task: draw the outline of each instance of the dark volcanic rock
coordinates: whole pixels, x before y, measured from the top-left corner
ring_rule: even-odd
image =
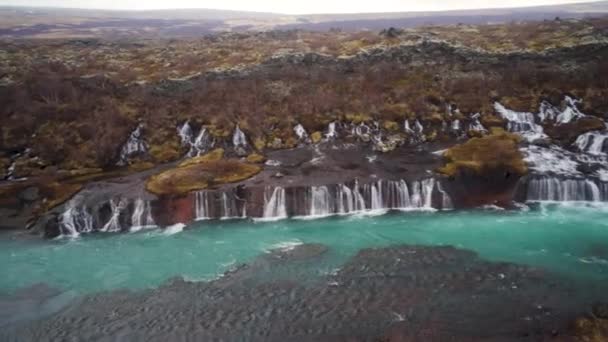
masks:
[[[416,341],[430,340],[477,341],[545,340],[558,335],[571,341],[568,322],[579,315],[589,304],[576,298],[572,286],[563,280],[530,267],[484,261],[471,252],[448,247],[401,246],[362,250],[335,275],[319,275],[317,267],[311,274],[309,260],[321,263],[326,248],[320,245],[300,245],[287,253],[280,251],[262,256],[249,265],[239,267],[216,281],[196,283],[175,279],[157,289],[137,292],[117,291],[87,296],[52,317],[11,327],[0,332],[0,339],[31,340],[41,336],[49,340],[137,340],[160,341],[172,340],[277,341],[367,340]],[[284,272],[285,267],[291,267],[291,272]],[[290,257],[277,259],[271,255]],[[603,315],[603,309],[595,311]]]

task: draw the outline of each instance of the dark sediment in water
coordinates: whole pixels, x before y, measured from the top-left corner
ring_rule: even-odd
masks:
[[[31,340],[130,340],[162,341],[175,340],[274,341],[313,340],[381,340],[385,341],[474,340],[542,340],[556,337],[562,340],[572,340],[569,323],[590,306],[591,293],[581,298],[573,286],[552,275],[531,267],[484,261],[472,252],[449,247],[400,246],[362,250],[334,274],[315,275],[306,270],[308,266],[322,264],[328,252],[325,246],[312,244],[276,250],[260,257],[248,265],[239,267],[217,280],[209,282],[191,282],[175,279],[157,289],[136,292],[116,291],[87,296],[51,317],[37,321],[22,323],[0,333],[0,339]],[[296,279],[306,277],[308,281]]]

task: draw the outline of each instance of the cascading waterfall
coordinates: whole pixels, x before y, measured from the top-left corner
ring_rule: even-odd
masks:
[[[484,132],[488,131],[486,129],[481,123],[479,119],[481,114],[477,113],[470,117],[474,120],[469,124],[469,130],[474,131]]]
[[[248,145],[246,137],[244,133],[240,128],[238,124],[237,124],[234,131],[232,140],[234,148],[239,147],[247,147]]]
[[[530,140],[540,138],[544,136],[543,127],[535,122],[536,120],[534,113],[524,112],[517,112],[506,108],[497,101],[494,105],[495,110],[505,119],[508,121],[507,127],[510,132],[520,133]]]
[[[337,139],[338,135],[336,129],[336,123],[334,122],[332,122],[328,124],[328,128],[326,133],[325,134],[325,140],[333,140]]]
[[[590,179],[562,179],[555,177],[545,176],[531,179],[527,181],[527,195],[526,199],[529,201],[583,201],[598,202],[608,200],[608,183],[596,182]]]
[[[308,134],[305,129],[301,124],[297,124],[294,128],[294,132],[298,138],[301,143],[310,143],[310,139]]]
[[[126,207],[127,204],[125,200],[121,199],[117,200],[113,199],[110,202],[111,212],[111,216],[109,220],[99,231],[104,232],[118,232],[122,230],[120,219],[120,215]]]
[[[60,228],[62,236],[77,237],[81,233],[87,233],[93,231],[93,218],[87,210],[83,207],[78,207],[76,203],[70,203],[67,209],[62,214],[60,217]]]
[[[140,124],[130,135],[128,139],[122,147],[120,153],[119,159],[117,163],[118,166],[123,166],[127,164],[129,158],[135,155],[140,154],[144,154],[148,152],[148,147],[146,143],[143,139],[143,124]]]
[[[576,100],[568,96],[566,96],[564,101],[566,102],[566,109],[557,115],[556,120],[557,123],[560,124],[568,123],[574,120],[581,118],[585,116],[584,114],[580,112],[577,106],[581,101],[580,100]]]
[[[450,197],[447,192],[443,189],[441,182],[437,181],[439,182],[436,183],[438,192],[441,194],[442,202],[441,208],[445,210],[453,209],[454,207],[453,203]]]
[[[414,132],[411,128],[409,122],[410,121],[406,119],[404,122],[404,130],[408,133],[409,133],[413,134]]]
[[[210,150],[214,146],[215,142],[213,138],[209,132],[206,127],[202,127],[199,133],[194,141],[191,145],[188,155],[190,157],[200,156]]]
[[[324,216],[333,213],[331,206],[331,198],[327,186],[312,186],[310,189],[310,197],[311,195],[310,203],[310,207],[309,216]]]
[[[131,226],[130,231],[136,231],[141,229],[148,228],[156,227],[156,223],[154,221],[152,217],[152,213],[151,209],[150,202],[142,199],[136,199],[134,202],[134,206],[133,213],[131,219]]]
[[[457,119],[452,122],[451,127],[452,131],[457,132],[459,132],[461,130],[460,125],[460,120]]]
[[[414,129],[415,133],[420,134],[422,134],[424,130],[424,128],[422,124],[417,120],[416,120],[414,124]]]
[[[281,187],[274,187],[274,189],[269,187],[265,189],[264,198],[264,206],[263,219],[280,219],[287,218],[286,201],[285,189]],[[268,195],[270,191],[272,191],[270,195]]]
[[[206,191],[199,191],[195,193],[195,220],[205,220],[211,218],[210,212],[209,201],[209,193]]]
[[[605,154],[608,150],[608,133],[594,132],[589,132],[579,136],[574,144],[580,151],[594,155],[600,155]]]
[[[189,123],[189,121],[186,121],[182,126],[178,127],[178,133],[181,139],[182,145],[187,145],[191,144],[193,136],[193,131]]]

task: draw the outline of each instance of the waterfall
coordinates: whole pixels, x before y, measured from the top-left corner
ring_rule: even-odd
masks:
[[[574,144],[580,151],[588,153],[594,155],[600,155],[605,154],[608,150],[608,133],[593,132],[589,132],[583,134],[578,137]]]
[[[111,198],[110,202],[111,212],[111,216],[109,220],[99,231],[104,232],[118,232],[122,230],[120,220],[120,216],[121,212],[125,209],[126,205],[126,201],[122,199],[116,200]]]
[[[354,207],[356,211],[366,210],[365,209],[366,207],[364,198],[361,193],[360,191],[360,187],[358,181],[356,179],[353,190],[354,202]]]
[[[195,193],[195,220],[205,220],[211,218],[210,214],[209,199],[209,193],[206,191],[199,191]]]
[[[305,143],[310,143],[310,139],[308,134],[305,129],[301,124],[297,124],[294,128],[294,132],[298,138],[300,142]]]
[[[552,105],[546,101],[542,101],[539,108],[539,112],[538,116],[539,116],[541,122],[550,121],[555,121],[555,120],[559,114],[559,111]]]
[[[381,190],[381,181],[380,181],[376,184],[372,184],[370,185],[371,189],[371,210],[379,210],[384,208],[383,204],[383,200]]]
[[[147,228],[156,227],[156,224],[153,219],[151,209],[150,202],[142,199],[136,199],[134,202],[134,206],[133,213],[131,219],[131,226],[130,231],[137,231],[143,228]]]
[[[507,125],[508,131],[520,134],[530,141],[544,137],[543,127],[535,123],[535,116],[533,113],[525,112],[517,112],[506,108],[499,103],[495,101],[494,108],[502,117],[508,121]]]
[[[246,137],[244,133],[240,128],[238,124],[237,124],[234,131],[232,140],[234,148],[235,147],[246,147],[248,146]]]
[[[557,115],[556,120],[557,123],[560,124],[568,123],[576,119],[582,118],[586,115],[580,112],[577,106],[581,101],[580,100],[576,100],[568,96],[566,96],[564,100],[566,103],[566,109]]]
[[[417,120],[416,120],[414,124],[414,131],[418,134],[422,134],[424,130],[424,128],[421,123]]]
[[[336,123],[334,122],[330,122],[332,123],[329,123],[327,131],[325,134],[325,139],[328,140],[334,140],[338,137],[336,129]]]
[[[554,177],[540,177],[529,180],[527,186],[527,195],[526,199],[529,201],[586,201],[597,202],[607,200],[606,183],[601,183],[597,184],[593,180],[587,179],[562,179]]]
[[[193,136],[193,132],[188,120],[180,127],[178,127],[178,133],[181,139],[182,145],[190,145],[192,141]]]
[[[264,194],[264,207],[263,218],[268,220],[269,219],[280,219],[287,218],[285,189],[281,187],[274,187],[270,196],[268,194],[272,188],[267,187]]]
[[[209,132],[206,127],[201,127],[200,131],[190,148],[188,155],[189,157],[199,156],[205,153],[210,150],[214,146],[215,142],[213,138]]]
[[[331,198],[327,186],[312,186],[310,189],[311,198],[310,203],[310,209],[309,216],[325,216],[333,213],[331,206]]]
[[[343,184],[338,184],[336,199],[337,206],[337,212],[341,214],[348,213],[355,211],[356,204],[352,190]]]
[[[59,225],[61,234],[65,236],[76,237],[81,233],[87,233],[93,231],[93,218],[85,207],[79,207],[76,201],[72,200],[68,205],[68,207],[61,215],[59,219]]]
[[[435,183],[435,179],[433,178],[428,178],[430,179],[426,179],[421,182],[422,198],[422,207],[425,208],[432,208],[432,194],[434,187]]]
[[[228,196],[226,192],[223,192],[221,196],[222,210],[222,214],[221,219],[228,219],[232,217],[231,214],[231,206],[229,205]]]
[[[404,122],[404,130],[408,133],[412,133],[413,135],[414,131],[411,128],[409,122],[410,121],[406,119]]]
[[[452,131],[457,132],[459,132],[461,128],[460,127],[460,120],[457,119],[452,122],[451,127]]]
[[[442,197],[442,202],[441,209],[445,210],[449,210],[454,208],[453,202],[452,201],[450,197],[447,193],[443,188],[441,182],[437,181],[436,186],[437,184],[437,189],[441,195]]]
[[[474,131],[484,132],[488,131],[486,129],[481,123],[479,119],[480,115],[478,112],[471,117],[473,121],[469,124],[469,130]]]
[[[142,139],[143,133],[143,124],[139,124],[135,130],[131,132],[129,137],[121,149],[119,159],[117,163],[118,166],[123,166],[127,164],[130,157],[139,154],[143,154],[147,153],[148,149],[146,142]]]

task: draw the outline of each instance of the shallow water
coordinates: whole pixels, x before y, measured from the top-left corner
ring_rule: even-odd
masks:
[[[0,292],[8,292],[42,282],[64,291],[84,293],[121,288],[146,288],[158,286],[169,278],[180,276],[192,280],[209,280],[272,249],[284,248],[303,243],[320,243],[329,246],[329,253],[310,272],[321,274],[331,273],[362,248],[388,246],[398,244],[421,245],[450,245],[475,251],[484,259],[539,266],[586,284],[601,284],[608,280],[608,208],[584,204],[558,205],[546,204],[528,211],[478,210],[474,211],[390,213],[382,216],[359,216],[333,217],[315,220],[288,220],[266,223],[246,221],[201,221],[182,229],[163,230],[155,229],[126,234],[98,234],[72,239],[61,239],[50,241],[16,240],[0,239],[0,265],[3,275],[0,279]]]

